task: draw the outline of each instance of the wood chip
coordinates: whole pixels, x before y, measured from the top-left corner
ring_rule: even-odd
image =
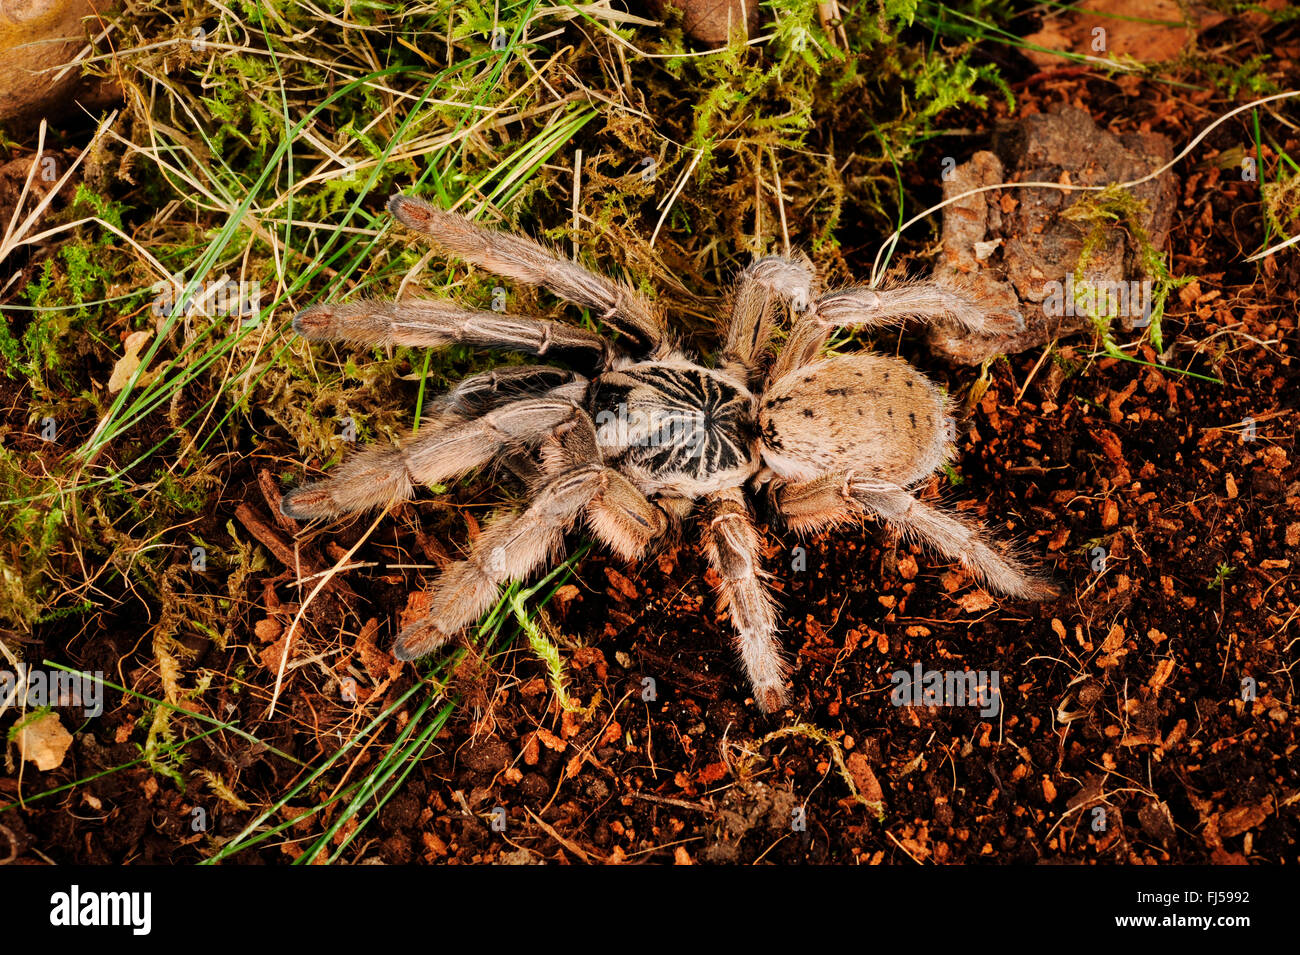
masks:
[[[536,735],[540,742],[548,748],[554,751],[560,752],[567,748],[567,743],[549,730],[543,727],[538,729]]]
[[[1125,632],[1122,626],[1116,624],[1113,625],[1103,643],[1101,649],[1105,653],[1112,653],[1119,648],[1124,642]]]
[[[859,794],[869,802],[879,802],[883,800],[883,791],[871,766],[866,756],[860,752],[853,752],[846,758],[846,766],[858,789]]]
[[[1235,836],[1256,827],[1266,819],[1271,811],[1263,805],[1243,805],[1222,813],[1219,818],[1219,835],[1226,838]]]

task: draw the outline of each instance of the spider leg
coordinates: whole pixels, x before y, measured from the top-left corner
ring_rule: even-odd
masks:
[[[867,330],[900,323],[912,319],[929,324],[950,320],[972,332],[988,334],[1013,334],[1024,329],[1023,316],[1016,312],[992,311],[982,305],[976,297],[961,290],[926,281],[899,282],[877,289],[859,286],[829,293],[817,299],[798,321],[771,375],[772,380],[816,360],[835,328],[848,327]]]
[[[528,577],[561,550],[564,533],[601,488],[604,477],[601,466],[593,465],[570,472],[544,485],[524,512],[506,513],[489,524],[474,545],[468,559],[450,565],[433,586],[429,614],[399,633],[392,652],[399,660],[414,660],[429,653],[476,620],[499,599],[500,587],[507,582]]]
[[[859,519],[864,509],[876,514],[905,536],[925,543],[949,559],[957,560],[982,582],[997,591],[1020,599],[1047,599],[1059,594],[1053,585],[1035,574],[1016,558],[999,552],[986,541],[980,528],[961,519],[946,510],[925,504],[900,485],[839,473],[777,490],[778,507],[795,529],[807,531]]]
[[[642,557],[650,543],[664,534],[670,527],[669,521],[664,512],[652,503],[630,482],[613,469],[605,469],[606,484],[587,507],[586,514],[587,525],[595,537],[626,561],[633,561]]]
[[[312,341],[337,340],[366,345],[403,345],[434,348],[457,344],[518,351],[540,356],[558,353],[585,363],[596,371],[606,367],[612,347],[597,333],[558,322],[465,308],[453,302],[435,299],[409,299],[396,302],[361,301],[344,304],[319,304],[303,310],[293,318],[294,331]]]
[[[785,677],[789,668],[783,659],[776,635],[777,626],[774,601],[762,577],[760,562],[760,538],[739,487],[714,492],[706,498],[703,532],[706,556],[720,579],[720,595],[736,630],[736,647],[751,684],[756,702],[767,713],[780,710],[786,699]]]
[[[536,491],[532,502],[524,512],[502,516],[492,523],[476,543],[468,559],[450,566],[434,586],[430,614],[400,633],[393,650],[398,659],[413,659],[427,654],[477,618],[497,600],[502,583],[529,576],[562,548],[564,533],[583,512],[595,536],[628,560],[641,556],[648,543],[667,529],[667,517],[618,473],[599,461],[594,423],[584,414],[558,426],[543,443],[541,457],[544,482]]]
[[[696,500],[686,497],[660,496],[655,501],[656,506],[660,508],[668,520],[668,527],[665,533],[670,541],[680,541],[684,523],[694,510]]]
[[[585,388],[589,383],[586,378],[570,370],[544,365],[501,366],[462,380],[453,389],[432,402],[422,417],[421,428],[441,427],[481,415],[491,410],[521,399],[540,396],[555,388],[579,381]],[[524,448],[501,457],[500,463],[529,487],[537,486],[541,474],[533,459],[533,448]]]
[[[953,321],[970,331],[992,334],[1023,330],[1023,318],[1019,313],[991,311],[972,295],[958,288],[950,288],[926,281],[908,281],[873,289],[862,286],[848,288],[822,296],[814,304],[815,320],[828,328],[851,326],[866,329],[895,324],[911,319],[930,324],[944,320]]]
[[[823,347],[829,339],[831,330],[817,322],[812,309],[808,309],[794,324],[767,377],[769,383],[777,380],[792,372],[815,362],[821,355]]]
[[[570,470],[601,464],[603,477],[602,485],[585,508],[586,523],[594,536],[622,558],[631,561],[642,557],[650,543],[664,534],[670,527],[669,517],[661,508],[652,503],[623,475],[602,463],[595,426],[590,417],[583,415],[559,429],[553,439],[543,443],[540,456],[542,474],[554,478]]]
[[[517,401],[470,420],[416,433],[401,447],[368,448],[337,469],[328,478],[302,486],[283,495],[280,511],[289,517],[307,520],[361,510],[409,497],[416,483],[433,484],[450,480],[489,462],[505,449],[538,442],[560,425],[580,413],[576,403],[585,385],[565,386],[544,397]]]
[[[426,415],[449,415],[466,418],[484,413],[516,400],[538,396],[558,387],[575,382],[588,382],[584,377],[570,370],[548,365],[510,365],[503,366],[462,379],[452,389],[432,402]]]
[[[470,419],[521,400],[540,397],[559,388],[576,383],[585,388],[590,384],[587,378],[567,369],[542,365],[501,366],[463,379],[449,391],[427,403],[421,415],[420,433],[430,433]]]
[[[600,311],[599,318],[628,339],[628,350],[642,356],[665,358],[676,349],[667,329],[648,301],[629,286],[594,273],[531,240],[481,226],[462,216],[408,196],[396,195],[389,200],[388,209],[404,225],[431,238],[437,244],[466,261],[501,276],[546,288],[565,299]]]
[[[826,475],[805,482],[773,483],[768,486],[777,509],[788,527],[800,534],[810,533],[845,524],[861,522],[864,508],[853,496],[851,483],[853,475],[845,473]]]
[[[773,299],[783,298],[795,312],[805,311],[811,299],[814,274],[808,261],[771,256],[757,260],[741,274],[734,294],[724,347],[721,357],[721,366],[744,380],[753,381],[773,331]]]

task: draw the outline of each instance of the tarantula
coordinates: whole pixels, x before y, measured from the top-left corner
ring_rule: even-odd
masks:
[[[1014,597],[1040,599],[1054,595],[1053,586],[983,539],[977,527],[915,498],[907,488],[935,472],[954,452],[955,427],[944,393],[900,358],[873,353],[823,354],[829,336],[840,327],[868,328],[910,319],[954,321],[977,331],[1003,330],[1019,316],[989,316],[962,292],[919,281],[876,290],[859,286],[814,297],[815,275],[806,259],[759,258],[739,277],[718,362],[709,367],[678,345],[656,306],[628,285],[598,275],[528,239],[486,228],[415,198],[396,195],[387,208],[400,222],[471,264],[591,308],[613,339],[574,325],[465,308],[445,300],[319,304],[296,314],[292,327],[305,339],[434,347],[460,343],[561,358],[581,372],[549,364],[510,366],[469,377],[436,402],[421,430],[398,447],[367,448],[324,479],[287,492],[281,512],[297,519],[327,518],[408,498],[415,484],[440,484],[497,460],[528,477],[531,503],[488,524],[466,559],[450,565],[433,586],[429,614],[400,633],[392,650],[399,659],[414,660],[438,648],[491,607],[504,583],[536,573],[555,556],[568,529],[583,516],[592,535],[626,560],[636,560],[702,502],[703,545],[736,631],[736,646],[759,707],[771,713],[785,704],[787,667],[777,638],[778,616],[760,564],[760,538],[747,497],[765,487],[775,510],[795,532],[813,532],[871,514],[963,565],[990,587]],[[784,349],[772,355],[777,313],[792,315]]]

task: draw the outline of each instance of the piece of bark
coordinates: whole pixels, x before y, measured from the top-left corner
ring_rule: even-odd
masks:
[[[322,573],[326,568],[299,548],[296,558],[293,549],[255,508],[245,502],[236,507],[235,516],[245,528],[287,568],[305,578]],[[325,589],[332,591],[340,596],[354,599],[358,596],[337,573],[326,582]]]
[[[47,140],[44,153],[27,152],[5,163],[0,164],[0,221],[7,224],[13,217],[25,188],[27,192],[22,211],[28,212],[45,200],[59,179],[77,158],[78,150],[72,148],[51,149]],[[66,203],[66,195],[73,191],[65,188],[63,196],[55,195],[49,207],[53,211],[60,211]],[[0,83],[4,82],[2,69],[0,69]]]
[[[296,534],[299,529],[299,525],[297,521],[284,515],[280,510],[280,503],[283,493],[274,476],[267,469],[259,469],[258,476],[259,488],[273,518],[281,529],[291,534]]]
[[[1096,193],[1039,188],[994,190],[965,198],[944,209],[941,257],[932,276],[937,283],[976,292],[990,310],[1018,310],[1026,320],[1024,330],[1012,336],[973,335],[946,323],[931,328],[928,342],[934,352],[961,364],[978,364],[997,354],[1014,354],[1093,327],[1087,315],[1049,315],[1043,306],[1075,272],[1091,223],[1069,221],[1061,215],[1077,202]],[[1040,181],[1100,186],[1140,179],[1168,162],[1173,152],[1169,139],[1155,133],[1134,133],[1120,137],[1098,127],[1086,112],[1070,106],[1052,113],[1028,116],[995,138],[995,152],[976,152],[969,162],[956,167],[944,185],[945,198],[1004,181]],[[1090,256],[1083,272],[1092,283],[1141,282],[1149,278],[1142,269],[1138,244],[1119,227]],[[1132,189],[1132,194],[1147,205],[1141,223],[1152,246],[1162,248],[1168,238],[1177,187],[1169,171]],[[1120,326],[1131,331],[1136,314],[1119,317]]]

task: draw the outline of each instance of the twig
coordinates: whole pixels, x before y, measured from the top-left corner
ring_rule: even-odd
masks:
[[[678,180],[664,207],[663,211],[657,223],[648,246],[653,248],[658,235],[671,209],[684,187],[694,169],[702,157],[704,151],[702,147],[696,152],[695,156]]]
[[[387,505],[380,513],[372,524],[351,548],[345,553],[319,582],[299,608],[285,637],[284,648],[279,665],[271,702],[265,718],[269,720],[273,717],[281,688],[294,635],[305,611],[317,595],[329,582],[331,577],[343,567],[388,514],[391,505]]]
[[[633,798],[657,804],[669,805],[678,808],[709,813],[716,813],[715,809],[700,803],[694,803],[670,797],[659,796],[652,793],[647,793],[632,791],[627,794]]]
[[[585,863],[591,864],[592,860],[591,855],[579,846],[561,835],[550,825],[530,809],[524,808],[533,819],[551,838],[577,856]],[[607,861],[604,857],[599,857],[596,861],[603,863]]]

